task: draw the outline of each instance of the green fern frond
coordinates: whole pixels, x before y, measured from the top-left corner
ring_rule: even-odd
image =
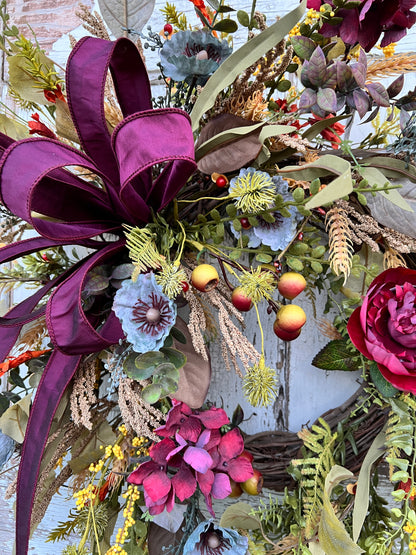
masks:
[[[78,518],[79,517],[78,513],[71,510],[68,516],[70,519],[64,522],[59,522],[57,527],[52,530],[49,534],[46,540],[48,542],[62,541],[66,539],[69,535],[75,532],[79,523]]]
[[[187,30],[188,26],[186,15],[182,12],[178,12],[174,5],[167,2],[164,8],[160,9],[165,18],[166,23],[170,23],[178,29],[183,31]]]
[[[415,445],[416,421],[416,404],[411,395],[406,394],[402,394],[399,399],[395,398],[390,399],[391,409],[388,416],[386,431],[386,439],[385,443],[387,448],[386,459],[389,463],[389,470],[390,478],[392,477],[396,469],[403,470],[403,467],[398,466],[395,462],[402,464],[402,451],[410,458]]]
[[[158,251],[154,240],[155,236],[149,229],[126,226],[126,245],[129,250],[129,254],[132,261],[135,266],[135,270],[133,271],[132,280],[134,281],[141,272],[145,272],[151,269],[155,269],[159,268],[164,260],[162,256]]]
[[[303,429],[297,434],[302,440],[306,449],[317,455],[316,457],[306,457],[303,459],[296,459],[292,461],[293,466],[300,467],[301,476],[300,481],[300,485],[303,492],[303,511],[306,523],[305,528],[305,534],[307,538],[311,537],[318,523],[323,503],[323,495],[326,477],[335,463],[333,453],[337,437],[337,433],[332,433],[330,426],[320,417],[318,425],[313,425],[311,429]],[[314,479],[309,479],[311,475]]]

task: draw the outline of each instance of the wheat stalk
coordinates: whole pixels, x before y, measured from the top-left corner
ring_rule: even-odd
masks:
[[[344,275],[344,285],[347,280],[351,269],[353,253],[353,246],[346,211],[337,204],[327,213],[325,220],[326,229],[328,233],[329,259],[331,268],[335,275]]]
[[[367,74],[367,80],[370,82],[390,76],[415,71],[416,69],[416,54],[410,53],[406,53],[404,54],[397,54],[388,58],[378,59],[368,65]]]

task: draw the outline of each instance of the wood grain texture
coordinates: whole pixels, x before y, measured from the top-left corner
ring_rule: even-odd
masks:
[[[242,397],[240,379],[233,371],[226,372],[217,344],[212,346],[213,378],[208,397],[212,401],[223,404],[228,413],[232,412],[238,402],[242,405],[247,419],[243,426],[246,432],[253,433],[265,430],[282,429],[296,431],[303,425],[314,421],[321,413],[341,403],[355,391],[358,375],[339,372],[326,373],[311,366],[311,359],[327,341],[318,328],[312,314],[312,307],[303,294],[298,300],[307,313],[308,321],[299,339],[292,343],[285,343],[277,339],[272,330],[273,317],[262,314],[266,345],[266,358],[269,365],[276,368],[280,376],[279,395],[273,406],[266,409],[252,409]],[[59,64],[64,65],[69,49],[68,32],[78,38],[86,34],[78,24],[74,15],[75,3],[68,0],[46,1],[8,0],[8,9],[16,24],[29,23],[37,33],[40,43]],[[45,542],[48,531],[60,521],[65,519],[73,504],[66,489],[62,488],[61,495],[55,497],[42,523],[33,535],[29,552],[35,555],[54,555],[60,553],[64,544],[50,544]],[[0,555],[12,555],[14,527],[13,504],[13,499],[0,503]],[[258,9],[267,14],[268,23],[273,22],[278,15],[283,15],[298,5],[298,0],[258,0]],[[186,13],[190,23],[197,25],[198,21],[190,0],[175,0],[178,10]],[[254,311],[247,316],[247,331],[255,343],[259,348],[259,338]],[[156,10],[149,23],[153,30],[157,31],[163,28],[163,18],[158,10],[165,2],[157,0]],[[400,44],[400,51],[415,50],[416,32],[411,32]],[[237,0],[232,3],[233,7],[250,11],[251,3]],[[0,499],[4,496],[8,481],[4,476],[0,476]],[[156,54],[146,51],[148,67],[155,67]],[[317,305],[318,314],[323,312],[324,300],[319,298]],[[414,77],[407,79],[407,89],[414,87],[416,83]],[[245,31],[234,40],[237,45],[245,40]],[[151,79],[156,80],[156,71],[150,71]],[[365,136],[367,132],[363,128],[358,134]]]

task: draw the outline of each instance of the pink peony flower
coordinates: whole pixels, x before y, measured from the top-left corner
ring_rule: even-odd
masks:
[[[361,353],[369,359],[377,362],[378,367],[385,379],[398,389],[416,394],[416,271],[405,268],[395,268],[384,271],[372,282],[361,306],[356,309],[351,316],[348,323],[348,332],[353,343]]]

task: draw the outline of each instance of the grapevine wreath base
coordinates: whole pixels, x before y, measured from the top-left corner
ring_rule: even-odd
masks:
[[[343,465],[355,474],[359,473],[363,459],[378,433],[382,430],[387,418],[387,410],[374,404],[365,409],[361,408],[357,409],[358,402],[363,393],[365,385],[361,385],[355,393],[341,405],[327,411],[317,420],[316,424],[323,419],[330,427],[333,432],[337,431],[346,435],[346,429],[352,434],[353,441],[345,441],[345,452],[342,456],[345,460]],[[264,480],[264,486],[275,491],[279,492],[294,485],[294,481],[288,471],[291,461],[300,457],[303,444],[301,437],[302,432],[297,433],[284,431],[266,431],[244,437],[245,448],[254,456],[253,465],[262,473]]]

